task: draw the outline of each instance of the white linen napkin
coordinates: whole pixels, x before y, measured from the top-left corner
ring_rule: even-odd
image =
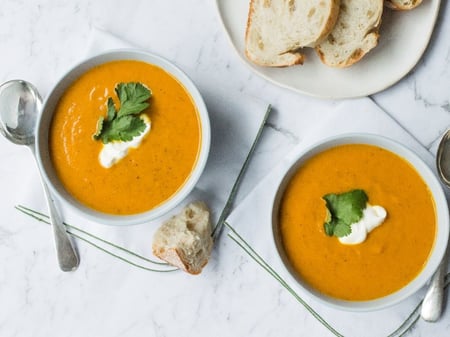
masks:
[[[434,156],[421,145],[421,144],[375,104],[366,104],[367,98],[342,102],[335,110],[332,117],[311,130],[304,138],[300,144],[294,149],[267,175],[232,213],[227,220],[263,259],[286,281],[292,279],[284,271],[277,258],[273,245],[268,243],[271,239],[271,204],[277,188],[280,178],[297,154],[309,146],[324,138],[345,133],[371,133],[385,136],[395,140],[405,145],[418,154],[430,167],[434,166]],[[356,313],[342,312],[328,307],[311,298],[294,284],[290,284],[299,294],[304,299],[341,333],[356,336],[375,336],[386,335],[399,326],[423,296],[423,289],[394,307],[370,313]],[[348,321],[350,316],[354,319],[350,331],[347,323],[344,328],[341,322]],[[309,324],[315,320],[312,315],[307,315],[304,319]],[[384,322],[373,329],[367,328],[375,322]],[[275,286],[282,287],[273,281]]]

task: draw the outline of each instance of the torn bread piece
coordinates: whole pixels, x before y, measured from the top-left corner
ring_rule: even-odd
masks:
[[[245,52],[248,59],[261,66],[278,67],[284,67],[303,63],[305,57],[298,49],[307,46],[314,46],[328,35],[337,20],[339,9],[339,0],[251,0],[245,38]]]
[[[421,4],[423,0],[385,0],[384,2],[385,6],[391,9],[398,10],[410,10],[415,8]]]
[[[360,0],[356,1],[350,0],[342,0],[340,6],[339,17],[333,30],[323,42],[316,46],[316,51],[323,63],[332,67],[347,67],[359,61],[371,50],[378,44],[379,35],[378,30],[381,22],[381,18],[383,11],[383,0]]]
[[[174,216],[163,224],[156,232],[153,238],[152,250],[154,255],[174,266],[175,266],[191,274],[199,274],[208,261],[212,250],[213,244],[211,233],[210,213],[206,204],[202,202],[198,201],[186,206],[178,215]]]

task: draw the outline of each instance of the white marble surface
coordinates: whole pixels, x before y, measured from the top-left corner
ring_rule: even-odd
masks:
[[[0,257],[0,336],[258,336],[325,336],[330,334],[285,291],[232,242],[223,237],[206,269],[199,277],[193,277],[179,272],[171,274],[157,274],[133,268],[81,242],[77,242],[82,261],[78,271],[66,275],[57,269],[49,228],[18,213],[12,206],[21,203],[45,211],[37,173],[27,149],[14,146],[1,137],[0,142]],[[205,0],[159,0],[133,1],[103,0],[59,1],[53,0],[31,1],[3,0],[0,12],[0,82],[16,78],[26,79],[35,84],[44,96],[66,70],[85,56],[94,27],[99,27],[143,48],[168,58],[185,70],[198,86],[209,108],[214,129],[212,161],[198,192],[215,205],[215,216],[225,198],[246,151],[262,112],[251,115],[253,106],[264,107],[248,96],[254,96],[273,104],[276,109],[267,128],[240,195],[240,201],[289,149],[301,142],[305,135],[327,118],[336,117],[339,102],[318,100],[281,89],[254,75],[242,62],[232,49],[220,24],[214,2]],[[450,26],[450,5],[444,0],[437,26],[424,58],[408,76],[396,85],[372,97],[378,104],[426,147],[431,149],[450,122],[449,102],[450,92],[450,41],[447,37]],[[112,228],[83,221],[78,224],[149,256],[153,227],[148,224],[126,228]],[[416,297],[404,305],[389,312],[389,321],[367,323],[367,330],[374,336],[383,335],[386,326],[396,327],[414,305]],[[450,314],[448,309],[443,319],[434,324],[419,322],[410,336],[448,336]],[[362,314],[334,315],[333,310],[323,309],[322,313],[341,331],[355,337],[355,319]],[[69,209],[63,209],[67,220],[78,220]]]

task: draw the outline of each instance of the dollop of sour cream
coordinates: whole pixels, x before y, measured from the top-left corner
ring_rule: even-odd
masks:
[[[114,141],[103,145],[102,149],[99,155],[99,161],[102,166],[106,168],[110,168],[126,156],[131,148],[138,148],[146,135],[150,132],[151,126],[151,122],[149,117],[144,114],[139,117],[143,120],[146,125],[146,127],[140,135],[133,137],[133,139],[129,141]]]
[[[351,224],[351,233],[346,236],[337,238],[343,244],[352,245],[361,243],[365,241],[369,232],[383,223],[387,215],[386,211],[383,207],[379,206],[372,206],[368,203],[363,211],[363,216],[358,222]]]

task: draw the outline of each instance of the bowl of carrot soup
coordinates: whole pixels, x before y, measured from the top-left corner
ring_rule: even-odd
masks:
[[[415,153],[396,142],[380,136],[364,134],[351,134],[331,138],[314,145],[299,155],[282,177],[274,199],[272,214],[272,227],[275,249],[294,284],[320,301],[341,309],[359,311],[375,310],[397,303],[420,289],[430,278],[439,265],[446,249],[449,233],[448,205],[440,183],[434,173]]]
[[[116,50],[90,58],[74,67],[55,85],[45,102],[37,131],[37,157],[46,181],[55,194],[86,216],[98,222],[108,224],[137,224],[154,219],[167,213],[183,200],[194,187],[203,171],[208,157],[210,142],[210,127],[207,109],[199,92],[188,76],[172,63],[156,55],[136,50]]]

